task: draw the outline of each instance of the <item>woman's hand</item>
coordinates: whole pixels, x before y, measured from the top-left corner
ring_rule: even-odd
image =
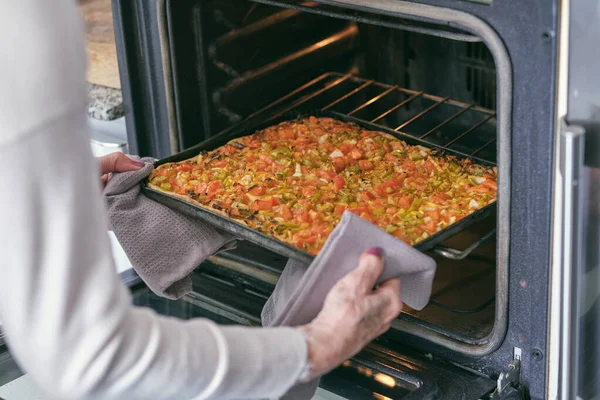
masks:
[[[103,185],[106,185],[110,173],[117,172],[125,172],[138,170],[145,165],[143,162],[130,159],[124,154],[120,152],[116,152],[97,158],[99,159],[101,174],[101,178]]]
[[[374,247],[362,254],[357,268],[340,280],[331,290],[325,300],[323,308],[317,317],[310,323],[299,328],[306,334],[308,346],[308,359],[311,366],[311,374],[305,381],[309,381],[328,372],[359,352],[368,343],[388,330],[392,321],[398,316],[402,309],[402,303],[400,295],[400,279],[393,279],[385,282],[373,291],[377,279],[383,271],[383,260],[381,251]]]

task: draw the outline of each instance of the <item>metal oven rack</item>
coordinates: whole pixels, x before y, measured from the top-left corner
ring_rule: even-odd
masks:
[[[356,117],[387,128],[391,127],[397,131],[414,136],[438,146],[453,149],[475,158],[495,162],[496,158],[496,115],[495,111],[445,97],[442,97],[358,77],[348,74],[330,72],[322,75],[301,86],[251,114],[246,118],[263,117],[268,121],[292,110],[329,110]],[[434,249],[435,254],[450,260],[462,260],[470,257],[473,251],[495,236],[495,227],[461,250],[440,245]],[[479,312],[495,303],[495,295],[473,307],[465,308],[457,308],[432,299],[429,304],[459,314],[470,314]],[[223,103],[219,108],[223,111]]]

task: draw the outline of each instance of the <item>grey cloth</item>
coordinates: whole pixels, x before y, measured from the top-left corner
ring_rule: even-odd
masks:
[[[192,290],[192,282],[189,274],[208,257],[220,251],[235,248],[235,241],[233,237],[214,228],[205,222],[186,216],[148,198],[142,194],[140,182],[152,173],[154,159],[144,158],[145,166],[136,171],[112,174],[104,190],[108,211],[110,226],[139,276],[155,294],[171,299],[177,299]]]
[[[293,259],[288,262],[271,296],[265,305],[261,314],[263,326],[299,326],[310,322],[316,317],[322,308],[325,297],[336,282],[356,267],[360,255],[369,248],[378,247],[382,249],[384,257],[384,270],[377,283],[400,276],[402,301],[413,309],[420,310],[426,306],[429,301],[436,265],[434,260],[365,220],[349,212],[345,212],[340,222],[331,234],[323,248],[309,267]],[[307,400],[313,396],[318,386],[319,380],[295,386],[282,398],[288,400]]]

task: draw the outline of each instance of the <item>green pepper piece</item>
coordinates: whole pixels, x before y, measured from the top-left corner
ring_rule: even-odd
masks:
[[[409,158],[414,161],[422,160],[424,157],[418,152],[414,152],[409,154]]]
[[[419,198],[415,198],[412,203],[408,211],[410,213],[418,210],[423,201],[423,200]]]

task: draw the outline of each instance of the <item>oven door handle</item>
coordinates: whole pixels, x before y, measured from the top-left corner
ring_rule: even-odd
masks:
[[[579,323],[580,314],[579,293],[583,268],[583,209],[582,205],[583,197],[585,130],[578,126],[570,126],[563,122],[559,139],[559,155],[560,191],[561,211],[560,222],[561,226],[560,287],[559,372],[558,389],[559,399],[577,399],[578,379]]]

